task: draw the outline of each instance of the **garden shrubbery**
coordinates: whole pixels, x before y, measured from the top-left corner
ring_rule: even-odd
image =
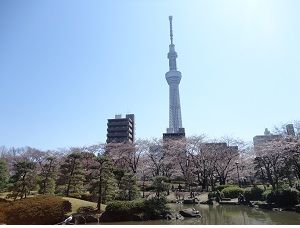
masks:
[[[214,192],[209,192],[208,195],[208,199],[212,198],[217,197],[217,191],[212,191]],[[223,199],[224,198],[224,194],[221,192],[220,191],[220,195]]]
[[[145,186],[145,191],[151,191],[155,190],[155,187],[151,186]]]
[[[7,204],[8,206],[9,201],[8,201],[4,199],[0,198],[0,225],[2,224],[6,224],[6,216],[4,212],[4,210],[6,207]]]
[[[221,191],[225,188],[230,187],[238,187],[235,185],[220,185],[215,188],[216,192],[217,190]]]
[[[161,218],[166,215],[169,209],[166,204],[167,204],[167,200],[164,198],[158,198],[154,197],[154,198],[146,200],[122,201],[116,201],[111,203],[107,205],[106,210],[101,216],[100,221],[104,222],[117,221],[142,220],[149,220]]]
[[[143,209],[142,207],[144,214],[144,218],[148,220],[155,219],[162,217],[163,217],[168,213],[169,209],[167,206],[167,202],[166,198],[157,198],[155,197],[144,201],[143,204]]]
[[[86,214],[90,214],[95,212],[95,208],[92,206],[81,206],[83,207],[79,207],[77,210],[77,213]]]
[[[262,200],[266,201],[268,196],[272,191],[271,189],[269,189],[265,190],[262,194]]]
[[[258,187],[251,187],[253,188],[249,188],[245,189],[244,194],[246,201],[258,201],[263,199],[262,193],[263,195],[263,189],[262,189]]]
[[[10,225],[33,225],[37,224],[42,225],[50,225],[55,224],[61,222],[65,218],[65,214],[71,211],[71,204],[69,201],[65,200],[60,197],[52,196],[38,196],[10,202],[0,203],[1,210],[2,214],[0,213],[0,222]],[[3,219],[1,219],[2,215]]]
[[[224,196],[226,198],[237,198],[241,192],[242,194],[244,193],[244,189],[234,186],[231,187],[228,187],[224,188],[221,192]]]
[[[143,207],[143,201],[141,200],[136,200],[132,201],[115,201],[107,205],[106,210],[106,212],[110,212],[124,214],[128,215],[136,213],[141,212],[141,211]]]
[[[80,198],[82,200],[93,202],[97,202],[97,196],[93,195],[95,194],[86,193],[84,194],[82,194]]]
[[[279,206],[293,206],[300,203],[300,192],[296,189],[292,188],[290,189],[280,189],[273,191],[271,191],[268,195],[267,193],[266,199],[269,204],[271,204],[273,203]]]

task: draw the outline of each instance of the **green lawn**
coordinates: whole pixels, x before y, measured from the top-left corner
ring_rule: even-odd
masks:
[[[91,206],[95,208],[96,210],[97,204],[98,203],[87,201],[86,201],[74,198],[67,197],[63,197],[63,199],[65,199],[69,201],[70,203],[71,201],[72,207],[72,212],[71,212],[68,214],[75,213],[76,213],[78,208],[80,207],[87,206]],[[101,204],[101,210],[104,211],[106,206],[107,205]]]
[[[72,212],[71,212],[68,214],[75,213],[76,213],[78,208],[80,207],[87,206],[91,206],[95,208],[96,210],[97,206],[97,203],[83,200],[69,197],[63,197],[63,199],[65,199],[72,203]],[[5,193],[0,193],[0,198],[5,198],[9,192],[3,192]],[[104,211],[106,207],[106,205],[102,204],[101,205],[101,210]],[[31,195],[27,197],[33,197],[36,195]],[[13,199],[8,199],[11,200]]]

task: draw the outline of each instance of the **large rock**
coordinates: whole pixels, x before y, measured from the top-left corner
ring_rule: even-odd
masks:
[[[184,217],[202,217],[200,213],[193,208],[189,208],[187,209],[186,209],[179,211],[180,212],[178,213]]]
[[[87,222],[85,217],[80,215],[76,215],[72,218],[74,218],[74,224],[78,225],[82,224],[86,224]]]
[[[182,220],[185,218],[183,216],[177,213],[177,214],[168,213],[165,217],[165,219],[170,220]]]
[[[91,215],[87,215],[85,216],[86,222],[87,223],[98,223],[98,218],[94,217],[96,216]]]
[[[198,204],[198,199],[194,198],[188,198],[190,199],[185,199],[183,202],[183,204]]]
[[[300,214],[300,204],[296,205],[295,206],[296,212],[299,212]]]

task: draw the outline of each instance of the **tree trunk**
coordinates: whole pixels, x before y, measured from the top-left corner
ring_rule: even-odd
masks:
[[[221,177],[219,177],[220,186],[221,185],[225,185],[226,183],[226,182],[225,178]]]
[[[145,180],[143,178],[143,180],[142,184],[143,182],[142,186],[143,190],[142,191],[142,198],[145,198],[145,193],[144,195],[145,191]]]
[[[70,187],[73,174],[75,166],[75,163],[76,159],[74,158],[72,165],[72,167],[68,183],[66,193],[67,198],[69,195]]]
[[[52,166],[51,167],[53,160],[50,161],[50,162],[48,171],[47,171],[45,179],[43,183],[43,189],[42,194],[45,194],[46,192],[46,184],[51,170]]]
[[[20,197],[22,200],[23,196],[24,195],[26,199],[26,191],[25,187],[26,189],[25,178],[27,174],[27,172],[25,172],[23,177],[22,180],[22,184],[21,197]]]
[[[102,172],[100,171],[99,185],[98,192],[98,197],[97,208],[100,212],[101,210],[102,196]]]

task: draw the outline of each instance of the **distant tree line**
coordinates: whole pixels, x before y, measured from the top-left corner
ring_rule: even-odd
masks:
[[[184,187],[189,190],[199,188],[204,190],[213,189],[218,185],[222,185],[230,183],[239,183],[240,185],[269,184],[275,189],[283,185],[294,186],[299,184],[300,174],[300,142],[298,134],[293,137],[283,134],[280,139],[268,142],[258,151],[254,151],[252,145],[237,139],[226,137],[216,140],[208,140],[204,135],[189,137],[183,139],[164,141],[160,139],[144,140],[138,140],[134,143],[117,143],[101,144],[84,147],[73,148],[55,151],[42,151],[31,147],[13,148],[0,147],[0,192],[6,191],[10,192],[8,196],[14,199],[25,198],[33,191],[42,194],[55,194],[92,200],[98,203],[100,209],[100,204],[113,200],[132,200],[145,195],[145,191],[151,190],[151,186],[158,196],[164,191],[168,191],[171,182],[183,183]]]

